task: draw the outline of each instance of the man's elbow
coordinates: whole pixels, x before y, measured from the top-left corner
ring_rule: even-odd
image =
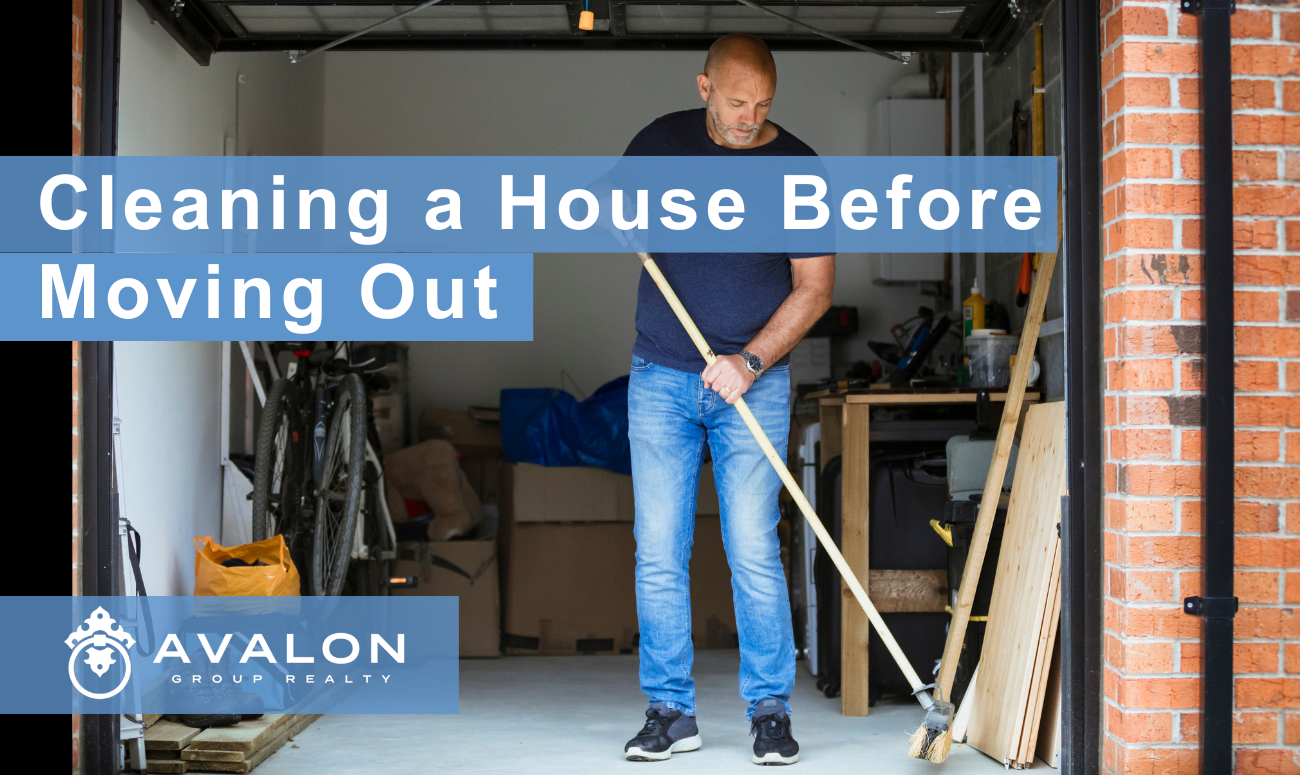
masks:
[[[819,288],[815,301],[815,307],[818,319],[825,314],[830,308],[832,304],[833,290],[833,286],[829,284],[825,284]]]

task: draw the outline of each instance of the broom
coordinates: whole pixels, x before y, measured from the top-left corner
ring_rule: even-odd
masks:
[[[855,575],[850,568],[775,449],[742,398],[738,398],[734,405],[816,535],[913,689],[913,694],[927,711],[922,726],[911,737],[910,756],[940,762],[947,756],[951,740],[950,731],[955,712],[954,704],[933,699],[928,691],[936,685],[923,685]],[[707,364],[712,365],[716,357],[652,258],[647,253],[637,252],[638,256],[682,324]]]

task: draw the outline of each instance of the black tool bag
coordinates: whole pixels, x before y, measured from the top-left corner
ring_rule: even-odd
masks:
[[[947,499],[946,465],[941,448],[919,449],[912,445],[906,453],[880,456],[873,460],[870,487],[870,552],[872,569],[941,569],[948,566],[948,548],[928,522],[942,517]],[[828,698],[839,695],[841,684],[841,632],[843,596],[840,575],[824,549],[818,546],[814,564],[814,576],[817,588],[819,672],[817,686]],[[942,613],[899,613],[882,615],[912,665],[923,678],[930,674],[943,649],[948,616]],[[910,686],[879,637],[873,634],[870,640],[869,701],[872,705],[878,697],[910,693]],[[819,483],[817,511],[827,530],[839,546],[842,535],[842,460],[837,456],[826,463]]]
[[[988,613],[1006,518],[1006,507],[1000,507],[996,510],[972,606],[971,615],[953,683],[952,694],[954,702],[960,703],[980,658]],[[978,496],[972,500],[950,501],[945,505],[944,526],[951,531],[952,546],[949,550],[948,575],[950,605],[954,604],[965,568],[977,517],[980,500]]]
[[[870,568],[874,570],[917,570],[942,569],[948,566],[947,545],[931,526],[930,521],[943,518],[945,505],[948,501],[946,460],[941,448],[935,451],[882,456],[872,461],[870,487],[870,523],[869,540]]]

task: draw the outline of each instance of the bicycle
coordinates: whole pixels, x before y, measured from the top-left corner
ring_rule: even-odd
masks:
[[[266,394],[255,446],[252,527],[254,542],[281,533],[304,577],[304,589],[321,596],[341,594],[353,559],[391,560],[396,542],[382,488],[382,460],[379,456],[366,380],[372,381],[379,390],[388,385],[374,359],[352,365],[348,342],[328,343],[320,350],[300,342],[270,343],[272,357],[287,350],[295,356],[284,377],[274,380]],[[358,514],[366,514],[365,525],[358,531]]]

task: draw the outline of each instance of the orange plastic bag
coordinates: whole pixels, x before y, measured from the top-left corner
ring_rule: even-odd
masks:
[[[277,535],[263,541],[230,547],[222,547],[209,536],[196,537],[195,583],[194,596],[297,596],[301,595],[299,573],[290,556],[282,535]],[[247,562],[250,566],[226,567],[221,564],[231,559],[239,559]],[[259,560],[266,565],[253,565]]]

